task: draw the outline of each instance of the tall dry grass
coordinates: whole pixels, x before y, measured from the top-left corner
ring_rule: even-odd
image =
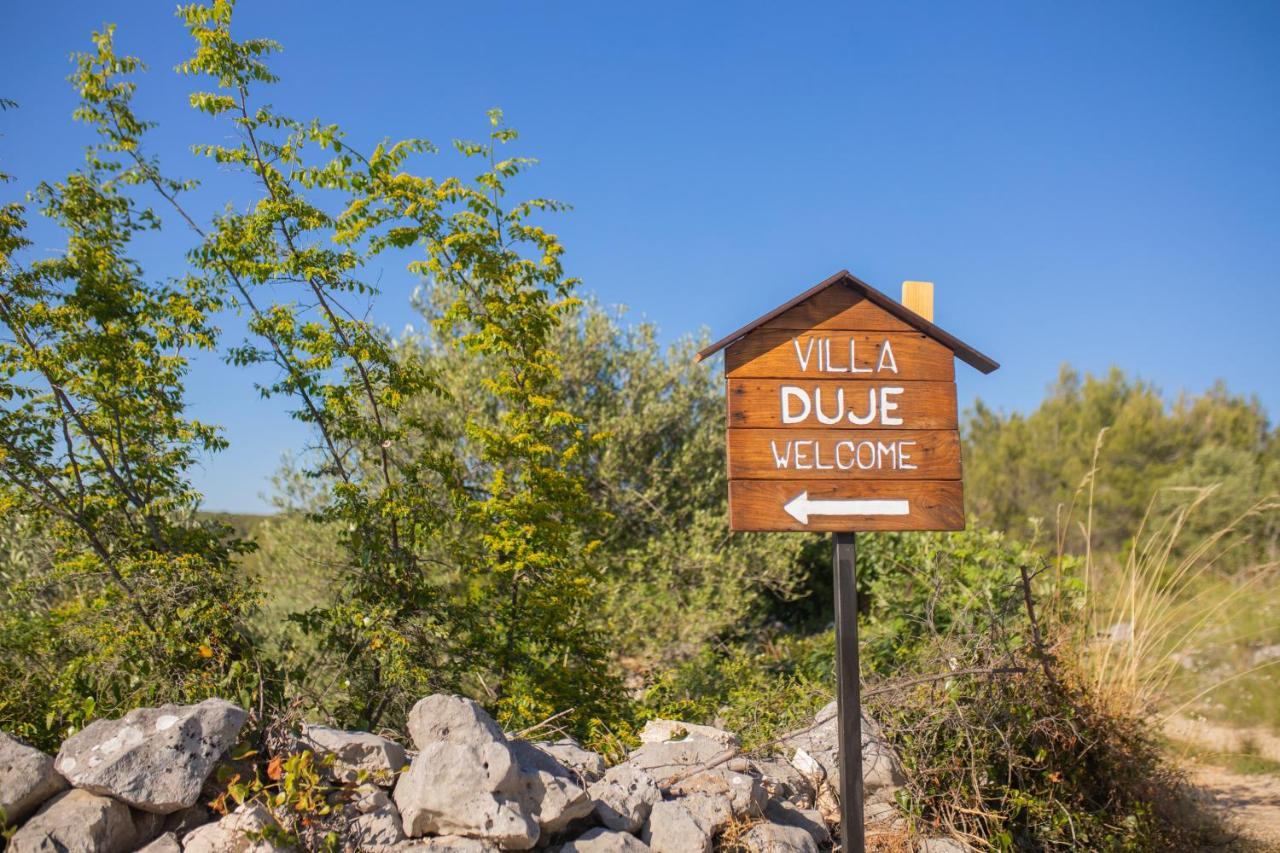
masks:
[[[1105,428],[1096,441],[1092,466],[1082,480],[1071,503],[1059,513],[1057,539],[1059,581],[1066,580],[1067,566],[1078,566],[1083,618],[1075,618],[1082,676],[1098,698],[1117,711],[1168,718],[1192,710],[1212,709],[1214,697],[1255,678],[1268,678],[1280,668],[1280,658],[1255,662],[1240,650],[1261,642],[1280,642],[1280,622],[1272,611],[1280,610],[1280,561],[1251,562],[1239,559],[1248,521],[1262,514],[1280,511],[1280,503],[1273,499],[1258,502],[1223,525],[1207,531],[1194,523],[1221,487],[1215,484],[1157,490],[1123,554],[1098,554],[1092,547],[1094,492],[1100,477],[1097,459],[1105,438]],[[1083,557],[1073,561],[1068,553],[1068,534],[1076,513],[1082,516],[1074,525],[1083,542]],[[1259,708],[1256,716],[1270,716],[1269,709]],[[1251,722],[1280,723],[1280,718]]]

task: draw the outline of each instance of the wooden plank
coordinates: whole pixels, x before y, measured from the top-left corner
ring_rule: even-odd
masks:
[[[903,282],[901,304],[905,307],[932,323],[934,318],[934,291],[932,282],[907,280]]]
[[[823,481],[730,480],[730,528],[736,531],[820,531],[824,532],[958,530],[964,529],[963,488],[960,480],[937,481],[853,482]],[[898,511],[905,500],[905,514],[886,514],[884,510]],[[845,512],[849,506],[869,512]],[[849,504],[850,501],[870,501],[874,504]]]
[[[912,331],[913,327],[848,287],[835,286],[824,289],[771,319],[759,325],[760,329],[809,330],[882,331]]]
[[[870,382],[827,380],[794,381],[762,379],[729,379],[727,396],[728,424],[730,428],[847,429],[933,429],[953,430],[958,428],[956,390],[954,382]],[[794,423],[784,422],[783,402],[787,405],[786,414],[796,419]],[[818,410],[837,423],[824,423],[817,415]],[[865,419],[875,414],[866,424],[855,423],[852,418]]]
[[[733,378],[816,378],[862,380],[909,380],[954,381],[954,355],[950,350],[920,332],[822,332],[814,334],[797,331],[760,329],[733,344],[725,352],[726,375]]]
[[[730,479],[795,479],[799,478],[857,480],[875,479],[894,480],[951,480],[962,478],[961,447],[958,432],[953,430],[871,430],[855,432],[827,429],[800,430],[790,429],[729,429],[728,434],[728,470]]]

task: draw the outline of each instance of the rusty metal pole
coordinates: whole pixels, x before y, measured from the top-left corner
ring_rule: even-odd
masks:
[[[863,804],[862,752],[857,611],[855,533],[833,533],[833,563],[835,603],[837,691],[842,849],[845,853],[865,853],[865,834]]]

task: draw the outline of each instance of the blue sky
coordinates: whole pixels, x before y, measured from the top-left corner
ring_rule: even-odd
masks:
[[[549,194],[575,206],[558,224],[570,268],[600,300],[657,322],[669,339],[705,326],[718,337],[843,267],[894,295],[903,279],[935,280],[938,323],[1003,363],[990,377],[959,367],[961,405],[979,397],[1005,410],[1032,408],[1063,362],[1094,372],[1116,365],[1174,392],[1202,390],[1218,378],[1280,412],[1280,5],[1272,2],[699,4],[246,2],[237,11],[240,34],[272,37],[285,44],[271,101],[288,114],[341,122],[356,141],[419,135],[439,141],[483,134],[485,109],[501,106],[540,165],[523,185],[529,194]],[[152,145],[171,171],[206,179],[197,201],[208,211],[237,200],[236,188],[193,158],[186,145],[226,135],[185,106],[192,83],[169,71],[189,49],[169,2],[6,3],[0,11],[0,93],[21,106],[0,116],[0,163],[20,181],[1,190],[7,198],[75,166],[86,137],[72,122],[67,56],[106,20],[119,24],[118,47],[149,62],[137,106],[161,125]],[[206,464],[196,477],[211,509],[259,510],[282,452],[306,440],[276,401],[260,401],[243,372],[208,357],[195,365],[190,392],[198,416],[223,425],[232,448]],[[374,316],[397,330],[413,320],[407,299],[415,282],[388,262]],[[138,255],[156,275],[178,273],[189,236],[176,229],[139,247]]]

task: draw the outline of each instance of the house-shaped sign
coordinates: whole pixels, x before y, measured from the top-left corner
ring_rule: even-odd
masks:
[[[699,352],[698,361],[725,349],[731,530],[745,531],[827,531],[958,530],[964,527],[962,470],[954,366],[956,357],[984,373],[995,371],[997,363],[932,323],[932,285],[910,282],[904,284],[904,306],[844,270]]]

